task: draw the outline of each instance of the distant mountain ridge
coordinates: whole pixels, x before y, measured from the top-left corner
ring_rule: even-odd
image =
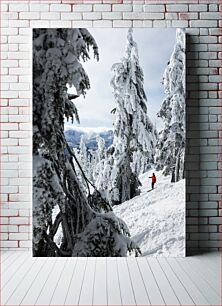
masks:
[[[104,139],[106,148],[108,148],[113,142],[113,131],[111,130],[103,131],[99,132],[95,131],[86,132],[78,129],[79,130],[76,130],[72,128],[73,129],[66,129],[65,132],[65,136],[67,141],[71,147],[75,148],[79,148],[79,146],[82,134],[83,135],[85,135],[86,139],[86,145],[89,150],[93,150],[93,151],[97,149],[97,143],[96,139],[98,135]]]

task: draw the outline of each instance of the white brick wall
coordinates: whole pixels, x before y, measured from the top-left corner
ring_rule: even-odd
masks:
[[[221,6],[219,0],[194,0],[190,1],[162,0],[87,0],[77,1],[59,0],[42,1],[34,0],[27,0],[22,3],[16,3],[8,0],[1,3],[1,100],[1,223],[1,249],[29,248],[31,244],[31,157],[31,27],[132,27],[186,27],[188,32],[187,57],[187,128],[187,247],[188,253],[193,253],[199,250],[215,250],[221,247],[221,210],[219,205],[221,198],[221,171],[219,139],[221,102],[221,44],[221,32],[219,28],[221,16]]]

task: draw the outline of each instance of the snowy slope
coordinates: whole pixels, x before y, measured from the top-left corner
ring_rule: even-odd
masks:
[[[129,228],[133,240],[137,242],[141,249],[143,256],[185,256],[185,180],[182,180],[176,183],[170,183],[170,176],[165,177],[159,172],[155,172],[157,179],[156,188],[152,191],[148,192],[151,188],[151,179],[149,179],[153,171],[150,171],[140,176],[140,180],[142,184],[140,195],[120,205],[114,207],[114,213],[125,221]]]

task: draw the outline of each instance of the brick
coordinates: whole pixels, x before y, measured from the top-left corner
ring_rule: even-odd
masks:
[[[8,131],[14,130],[18,130],[18,124],[16,123],[3,123],[5,124],[1,124],[1,130],[5,131],[3,130],[10,130]]]
[[[215,12],[219,10],[219,8],[218,4],[209,4],[209,11],[211,11]]]
[[[28,122],[30,121],[30,117],[26,115],[9,115],[9,121],[12,122]]]
[[[9,220],[10,224],[15,224],[22,225],[29,224],[29,219],[25,217],[10,217]]]
[[[91,12],[93,7],[92,4],[75,4],[77,5],[73,5],[73,11],[80,12]]]
[[[18,246],[18,242],[16,241],[1,241],[0,243],[0,247],[3,248],[9,248],[13,247],[17,248]]]
[[[198,19],[198,13],[190,13],[184,12],[186,13],[179,13],[179,19],[183,20]]]
[[[213,202],[212,200],[212,202],[208,201],[206,202],[201,202],[199,203],[200,207],[200,209],[214,209],[212,208],[217,209],[218,207],[218,206],[217,202]]]
[[[10,74],[15,75],[29,75],[30,73],[30,68],[10,68],[9,71]]]
[[[175,27],[180,27],[184,28],[188,27],[188,21],[186,20],[172,20],[172,26]]]
[[[14,225],[1,225],[0,230],[2,232],[18,232],[18,226]]]
[[[222,236],[221,233],[210,233],[210,240],[216,240],[221,241]]]
[[[208,4],[189,4],[189,11],[199,12],[206,11],[208,10],[207,5]]]
[[[103,12],[107,12],[111,11],[111,4],[94,4],[93,7],[93,11],[97,12],[95,11]]]
[[[221,66],[221,60],[210,60],[209,62],[209,66],[212,67],[216,67],[220,68]]]
[[[143,21],[141,20],[134,20],[133,23],[133,27],[143,27]],[[152,22],[151,21],[151,23],[152,23]]]
[[[123,12],[123,19],[151,19],[155,20],[156,19],[164,19],[164,14],[162,13],[150,13],[146,12],[142,13],[132,12]]]
[[[198,234],[195,233],[190,235],[192,240],[198,240],[199,241],[204,240],[208,240],[209,238],[209,234],[207,233],[196,233]]]
[[[153,21],[153,25],[154,29],[156,27],[167,27],[167,22],[169,22],[169,19],[168,21],[164,20],[155,20]]]
[[[166,5],[166,11],[169,12],[178,12],[176,11],[181,12],[187,12],[188,10],[188,5],[186,5],[180,4],[182,5],[176,4],[172,4],[170,5]]]
[[[67,4],[51,4],[50,7],[50,11],[61,12],[67,12],[71,11],[71,5]]]
[[[60,21],[53,20],[51,21],[50,22],[50,27],[54,28],[58,27],[59,28],[70,28],[71,26],[71,21],[66,20]]]
[[[3,140],[2,138],[1,145],[4,146],[18,145],[18,140],[16,139],[4,138]],[[3,168],[3,165],[2,166]]]
[[[22,248],[30,248],[32,246],[31,241],[19,241],[19,247]]]
[[[8,222],[9,222],[7,217],[0,217],[0,224],[2,225],[6,224],[7,226]],[[1,195],[1,197],[2,197],[2,196]]]
[[[200,19],[210,20],[208,19],[216,20],[216,19],[220,20],[221,18],[221,14],[219,11],[218,13],[214,12],[210,13],[212,12],[201,12],[200,15]]]
[[[10,233],[9,236],[9,240],[28,240],[28,233]]]
[[[44,20],[59,20],[60,18],[60,13],[56,12],[43,12],[42,14],[41,12],[41,16],[40,18]]]
[[[7,209],[1,209],[1,217],[5,217],[18,216],[18,211],[17,210]]]
[[[30,11],[39,12],[48,12],[49,10],[49,4],[41,3],[40,4],[36,3],[30,3],[29,5]]]
[[[132,21],[126,20],[114,20],[113,23],[113,27],[131,27],[132,25]]]
[[[117,19],[122,19],[122,13],[120,12],[104,12],[106,13],[102,13],[102,19],[108,19],[112,20]]]
[[[19,12],[26,11],[26,13],[29,9],[29,5],[24,3],[25,4],[21,3],[20,4],[16,3],[18,4],[9,4],[9,12],[14,12],[12,11]]]
[[[143,5],[139,4],[134,4],[133,7],[133,11],[138,12],[142,12],[143,10]]]
[[[86,28],[91,27],[93,26],[93,22],[90,20],[86,20],[82,21],[72,21],[72,25],[73,27],[77,27],[81,28],[82,27]]]
[[[158,5],[154,5],[148,4],[150,5],[144,5],[144,12],[165,12],[165,8],[164,5],[160,5],[156,4]]]
[[[188,21],[190,22],[190,26],[193,27],[205,27],[203,28],[207,27],[211,28],[213,27],[217,27],[217,21],[215,20],[190,20],[192,21]]]
[[[112,7],[112,11],[115,12],[128,12],[132,11],[132,5],[130,4],[113,4]]]
[[[18,99],[20,98],[16,99],[9,100],[9,105],[12,106],[29,106],[29,100],[25,99]]]
[[[7,35],[17,35],[18,33],[18,28],[2,28],[1,30],[1,34],[2,36]]]
[[[174,20],[178,19],[178,13],[166,13],[165,15],[165,19],[170,20]]]
[[[3,12],[8,11],[8,4],[1,4],[1,11]]]
[[[31,230],[29,226],[19,226],[19,232],[28,233],[26,232],[31,232]]]
[[[33,28],[49,28],[50,26],[50,21],[48,20],[31,20],[30,23],[30,27]]]
[[[16,60],[1,60],[1,67],[4,67],[2,68],[7,67],[18,67],[18,61]]]
[[[112,20],[96,20],[94,21],[93,22],[93,27],[107,27],[111,28],[112,26]]]
[[[209,29],[210,35],[219,35],[217,36],[221,35],[221,29],[219,28],[211,28],[213,29]]]
[[[29,21],[27,20],[9,20],[9,27],[29,27]]]
[[[83,13],[83,19],[95,20],[100,19],[102,18],[102,15],[101,12],[91,12],[87,13]],[[104,19],[110,19],[108,18],[107,18],[103,17]],[[106,14],[112,14],[110,13],[103,13]]]
[[[221,224],[221,217],[210,217],[209,220],[210,224],[222,225]]]
[[[22,146],[24,147],[20,146],[11,146],[13,147],[8,147],[8,152],[12,154],[22,154],[29,153],[29,149],[30,150],[28,147]]]
[[[82,14],[80,13],[73,12],[71,13],[61,13],[61,19],[64,20],[81,20],[82,18]]]
[[[19,13],[19,19],[40,19],[40,13],[38,12],[21,12],[23,13]]]

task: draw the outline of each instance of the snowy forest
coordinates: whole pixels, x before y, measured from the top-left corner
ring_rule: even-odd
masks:
[[[91,141],[86,133],[78,134],[78,140],[74,143],[65,131],[66,121],[70,125],[77,124],[81,127],[81,113],[78,109],[78,100],[86,96],[91,89],[92,76],[84,69],[88,61],[100,62],[100,46],[90,30],[79,28],[73,29],[33,29],[33,256],[42,257],[113,257],[136,256],[185,256],[185,152],[186,138],[185,115],[185,32],[181,29],[176,30],[174,47],[168,62],[162,71],[161,85],[164,96],[156,116],[161,122],[161,128],[156,126],[149,114],[149,101],[144,83],[145,76],[140,61],[140,49],[134,37],[134,31],[130,27],[125,38],[125,51],[120,59],[110,67],[112,76],[106,90],[111,91],[114,105],[110,110],[113,120],[113,124],[107,140],[106,133],[97,133]]]

